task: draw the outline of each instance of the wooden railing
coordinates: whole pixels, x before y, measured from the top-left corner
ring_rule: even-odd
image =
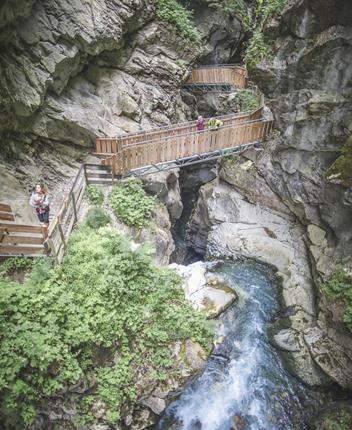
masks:
[[[272,121],[257,120],[236,125],[230,125],[221,127],[217,130],[207,130],[203,132],[195,132],[154,141],[139,143],[125,147],[119,152],[108,158],[101,161],[104,166],[112,166],[112,175],[121,176],[125,176],[134,169],[150,165],[156,165],[160,163],[172,162],[174,160],[190,157],[196,155],[209,153],[221,149],[232,148],[238,146],[262,141],[270,131],[272,127]]]
[[[49,225],[48,232],[47,243],[50,255],[55,257],[56,261],[60,263],[63,257],[68,240],[74,225],[78,219],[78,215],[81,205],[86,185],[86,181],[84,165],[81,165],[68,194],[64,199],[54,218]]]
[[[247,72],[245,68],[240,66],[234,65],[226,65],[222,66],[199,66],[192,70],[189,80],[185,83],[190,84],[209,84],[213,83],[220,84],[229,84],[236,88],[240,89],[245,88],[246,84],[247,76]]]
[[[96,138],[96,145],[95,154],[102,157],[111,155],[120,151],[125,147],[131,145],[138,143],[144,143],[169,137],[191,133],[196,131],[195,121],[191,121],[158,128],[116,137],[117,138]],[[224,125],[232,125],[261,118],[263,108],[261,107],[253,111],[245,113],[231,114],[215,117],[222,121]],[[207,125],[207,120],[204,121]]]
[[[61,262],[70,235],[74,225],[78,218],[78,214],[83,197],[86,184],[85,170],[84,165],[81,165],[68,194],[64,199],[55,216],[50,223],[49,227],[29,224],[4,223],[0,222],[0,256],[20,256],[35,257],[48,255],[54,257],[57,263]],[[0,209],[2,208],[9,205],[0,205]]]

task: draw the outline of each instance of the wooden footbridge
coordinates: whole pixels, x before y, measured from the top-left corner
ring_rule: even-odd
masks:
[[[70,234],[77,220],[86,185],[91,184],[111,184],[123,177],[141,175],[207,161],[242,151],[250,146],[261,144],[272,128],[272,122],[262,118],[262,107],[254,111],[217,117],[222,121],[223,126],[214,130],[207,127],[202,131],[196,130],[194,121],[165,126],[114,137],[101,137],[96,140],[95,154],[101,158],[101,164],[85,164],[80,167],[70,191],[66,197],[48,228],[37,225],[17,224],[9,206],[0,203],[0,256],[36,256],[53,255],[58,263],[62,260]],[[202,66],[193,70],[186,85],[228,85],[232,88],[244,88],[247,81],[247,73],[243,67],[226,65],[219,67]]]

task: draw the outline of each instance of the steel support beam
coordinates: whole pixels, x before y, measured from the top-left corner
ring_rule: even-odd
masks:
[[[197,93],[214,92],[222,92],[227,93],[234,92],[236,89],[233,85],[225,83],[215,84],[217,83],[187,83],[183,85],[183,89]]]
[[[259,142],[254,142],[230,148],[222,149],[207,153],[173,160],[168,162],[155,164],[146,166],[129,171],[128,176],[141,176],[162,171],[164,171],[179,167],[179,168],[187,166],[206,162],[207,161],[214,160],[234,154],[242,152],[248,148],[254,146]]]

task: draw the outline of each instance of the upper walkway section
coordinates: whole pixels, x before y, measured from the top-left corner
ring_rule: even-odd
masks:
[[[204,90],[226,92],[236,89],[242,89],[246,87],[248,75],[245,67],[238,65],[228,65],[223,65],[198,66],[193,69],[189,78],[185,83],[184,87],[199,90]]]

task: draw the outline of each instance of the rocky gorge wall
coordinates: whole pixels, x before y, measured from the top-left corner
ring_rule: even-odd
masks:
[[[262,90],[273,113],[278,134],[266,144],[261,152],[249,153],[232,164],[224,164],[219,174],[220,181],[203,186],[193,220],[195,249],[214,255],[251,257],[276,265],[286,286],[283,293],[291,317],[277,323],[272,338],[285,355],[292,371],[309,384],[326,384],[333,380],[345,387],[352,387],[350,336],[314,285],[327,277],[337,262],[349,260],[352,249],[352,209],[348,189],[325,181],[325,174],[351,131],[351,24],[352,7],[347,1],[295,0],[290,2],[279,20],[272,21],[266,33],[276,48],[273,61],[262,64],[252,72],[252,78]],[[1,154],[1,196],[18,199],[18,206],[23,204],[26,188],[41,175],[53,183],[72,174],[76,160],[85,156],[96,135],[111,135],[189,118],[191,113],[182,100],[179,88],[186,76],[186,65],[201,57],[205,61],[229,61],[242,36],[235,19],[232,32],[227,30],[225,38],[221,36],[221,28],[230,24],[219,16],[203,26],[207,40],[220,46],[214,55],[208,45],[198,50],[190,47],[175,33],[155,19],[155,2],[138,0],[82,2],[19,0],[5,2],[0,8],[1,33],[0,44],[3,54],[0,60],[1,104],[0,108]],[[166,203],[179,215],[181,205],[166,199]],[[206,232],[199,242],[198,230]],[[202,13],[197,13],[197,20],[202,21]]]
[[[351,333],[342,322],[341,308],[326,299],[320,287],[339,264],[352,267],[352,206],[349,196],[351,191],[346,184],[330,183],[326,178],[326,172],[339,155],[342,147],[352,131],[351,114],[352,108],[351,29],[352,5],[345,1],[311,1],[297,0],[289,2],[280,19],[271,21],[266,31],[274,50],[274,59],[262,63],[251,73],[251,77],[265,95],[266,104],[270,107],[275,119],[276,133],[257,151],[247,151],[240,157],[222,163],[217,180],[203,186],[189,227],[190,241],[196,251],[209,256],[246,257],[253,258],[275,266],[283,283],[283,301],[287,307],[285,317],[274,322],[271,331],[272,342],[280,349],[289,369],[309,385],[326,385],[334,381],[346,388],[352,389],[352,366]]]

